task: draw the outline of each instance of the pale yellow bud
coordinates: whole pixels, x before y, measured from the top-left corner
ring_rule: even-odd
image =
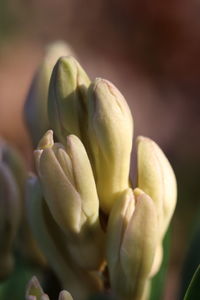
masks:
[[[43,138],[48,141],[45,145],[43,140],[39,143],[40,155],[38,165],[39,176],[44,190],[45,199],[47,202],[51,212],[58,224],[65,230],[67,227],[69,231],[76,232],[81,232],[83,224],[91,224],[96,222],[98,218],[99,203],[92,171],[88,157],[83,145],[79,139],[75,136],[71,135],[67,137],[67,144],[66,149],[60,144],[53,144],[49,141],[53,139],[53,131],[49,131]],[[43,145],[43,151],[41,148],[42,143]],[[36,154],[37,156],[38,150],[37,149]]]
[[[26,290],[26,300],[32,300],[30,299],[37,300],[41,300],[42,295],[44,295],[44,292],[37,278],[38,277],[33,276],[29,282]]]
[[[50,79],[51,74],[54,66],[59,58],[59,57],[67,55],[72,55],[72,51],[68,45],[63,42],[58,42],[53,43],[47,47],[44,56],[43,60],[34,78],[28,94],[27,99],[25,105],[25,118],[27,126],[31,136],[34,148],[36,147],[40,139],[45,132],[50,128],[49,123],[47,109],[48,92]]]
[[[59,295],[59,296],[58,300],[73,300],[73,299],[70,293],[66,291],[61,291]]]
[[[159,224],[161,241],[166,231],[174,211],[176,203],[177,197],[177,190],[176,179],[172,168],[169,162],[163,152],[155,142],[148,138],[142,137],[138,137],[137,142],[137,157],[138,181],[137,186],[150,196],[156,205]]]
[[[81,138],[85,137],[85,132],[87,129],[87,91],[90,81],[87,75],[75,58],[71,56],[61,57],[58,61],[54,68],[51,78],[49,92],[49,98],[48,102],[49,110],[49,117],[52,129],[53,129],[58,140],[64,144],[66,143],[66,137],[70,134],[74,134]]]
[[[97,291],[101,288],[98,279],[94,275],[89,272],[85,271],[79,267],[70,255],[68,249],[68,241],[65,235],[53,218],[43,198],[41,188],[37,178],[32,176],[28,179],[27,186],[26,201],[27,199],[27,212],[31,227],[36,238],[50,265],[60,281],[63,288],[68,290],[72,294],[75,299],[86,300],[91,293]]]
[[[94,179],[90,163],[83,145],[78,137],[71,135],[67,137],[66,149],[59,143],[53,144],[53,132],[49,130],[42,140],[39,145],[40,150],[36,150],[36,163],[46,202],[54,219],[69,239],[68,247],[70,252],[79,265],[87,269],[95,269],[101,266],[104,254],[103,248],[104,246],[103,240],[104,236],[99,223],[99,203]],[[43,150],[41,149],[42,144]]]
[[[128,188],[129,184],[129,180],[130,158],[132,146],[133,132],[133,122],[130,110],[127,103],[122,95],[114,85],[108,81],[103,79],[97,78],[91,86],[89,90],[89,129],[90,149],[91,153],[89,152],[94,172],[101,209],[106,213],[109,213],[114,202],[124,190]]]
[[[125,191],[124,195],[115,201],[109,218],[107,238],[107,258],[111,284],[116,296],[120,299],[141,299],[148,283],[149,277],[153,263],[158,239],[158,226],[155,206],[151,198],[142,191],[138,189],[133,190],[129,189]]]

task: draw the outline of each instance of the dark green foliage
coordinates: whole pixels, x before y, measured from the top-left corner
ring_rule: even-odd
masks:
[[[10,277],[6,280],[5,281],[0,283],[0,299],[3,300],[12,300],[10,299],[17,300],[24,300],[25,298],[25,293],[27,285],[29,281],[32,277],[33,275],[37,275],[39,279],[40,278],[39,273],[37,268],[23,261],[21,257],[17,255],[16,260],[16,266],[14,271]]]
[[[189,286],[187,290],[185,295],[184,300],[199,300],[200,298],[200,265],[199,265],[196,271],[193,276]]]

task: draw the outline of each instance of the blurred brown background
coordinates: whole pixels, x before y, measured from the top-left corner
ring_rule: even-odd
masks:
[[[124,94],[131,107],[135,122],[135,137],[139,134],[148,136],[155,140],[162,147],[172,163],[176,173],[179,187],[179,200],[174,221],[172,254],[168,280],[166,290],[166,299],[174,300],[178,292],[178,285],[181,268],[186,252],[193,222],[200,207],[200,194],[199,189],[200,171],[200,141],[199,137],[200,127],[199,117],[200,79],[200,3],[195,0],[173,0],[168,1],[148,0],[114,0],[78,1],[70,0],[0,0],[0,134],[16,146],[25,155],[28,164],[31,154],[31,146],[23,121],[23,106],[26,95],[35,70],[41,61],[45,45],[52,41],[63,39],[71,44],[81,63],[91,77],[104,77],[112,81]]]

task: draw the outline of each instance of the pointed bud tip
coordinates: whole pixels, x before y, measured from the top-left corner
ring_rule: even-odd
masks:
[[[67,56],[62,56],[58,59],[57,64],[61,67],[67,66],[71,67],[71,65],[73,65],[77,63],[77,61],[73,56],[69,55]]]
[[[33,276],[30,280],[28,286],[30,287],[34,286],[35,287],[39,287],[40,288],[41,287],[39,282],[36,276]]]
[[[93,89],[96,90],[99,88],[104,88],[104,87],[108,88],[111,93],[112,91],[113,90],[117,90],[118,92],[118,90],[115,85],[108,80],[103,78],[98,77],[94,80],[93,85]]]
[[[138,136],[136,140],[136,144],[139,144],[141,142],[149,142],[154,143],[153,140],[148,137],[142,136]]]
[[[27,287],[26,292],[26,298],[28,298],[30,296],[35,296],[39,294],[42,295],[43,293],[42,287],[41,286],[36,276],[33,276],[30,280]]]
[[[70,293],[64,290],[62,291],[61,291],[59,295],[59,299],[57,300],[73,300],[73,299]]]
[[[47,294],[43,294],[40,299],[41,300],[49,300],[49,296]]]
[[[104,111],[106,108],[109,112],[109,116],[113,114],[120,116],[124,116],[129,120],[128,123],[132,133],[133,121],[129,106],[124,97],[117,87],[112,83],[109,81],[105,79],[100,78],[96,78],[94,82],[91,85],[90,89],[91,93],[93,96],[91,97],[93,105],[93,111],[97,110],[97,111],[101,108],[102,110],[102,104],[104,107]]]
[[[79,141],[80,140],[76,135],[72,134],[71,134],[66,137],[66,138],[69,143],[75,141]]]
[[[80,139],[75,135],[71,134],[72,135],[68,135],[66,139],[67,140],[66,147],[68,151],[69,149],[70,153],[74,147],[74,146],[77,147],[79,146],[77,145],[82,145],[82,143]]]
[[[39,142],[37,149],[38,150],[42,150],[46,148],[51,148],[53,146],[54,142],[53,136],[53,132],[52,130],[48,130],[43,136]]]
[[[81,67],[79,63],[76,59],[76,58],[70,55],[68,56],[61,56],[58,60],[55,66],[55,70],[57,70],[63,74],[68,77],[69,76],[73,75],[72,78],[77,78],[77,73],[80,68],[81,70]],[[63,79],[64,81],[64,76]]]
[[[26,300],[37,300],[36,297],[37,296],[28,295],[27,297],[26,295]]]

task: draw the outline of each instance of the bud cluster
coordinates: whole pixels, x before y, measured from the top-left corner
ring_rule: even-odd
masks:
[[[28,284],[26,291],[25,299],[28,300],[50,300],[49,296],[44,292],[36,276],[32,277]],[[58,300],[73,300],[73,299],[69,292],[68,292],[64,290],[59,293],[59,295]]]
[[[27,209],[31,227],[40,246],[49,263],[57,275],[63,287],[71,293],[74,299],[86,300],[92,293],[104,290],[108,284],[115,299],[132,300],[148,299],[152,277],[158,272],[162,261],[162,242],[174,211],[176,202],[176,180],[169,162],[157,144],[148,138],[142,137],[137,137],[137,182],[135,187],[130,184],[130,166],[133,136],[133,118],[127,103],[123,96],[115,86],[107,80],[98,78],[91,82],[87,74],[73,56],[63,56],[58,59],[51,74],[47,71],[49,79],[48,101],[42,97],[37,87],[38,98],[32,105],[38,106],[37,100],[44,107],[45,114],[39,119],[35,109],[32,110],[31,118],[35,124],[48,118],[47,130],[40,140],[34,153],[37,176],[30,176],[27,185]],[[36,298],[30,296],[26,299],[48,299],[47,295]],[[72,299],[64,294],[58,299]],[[36,139],[31,130],[34,145]],[[38,86],[43,83],[38,78]],[[30,116],[26,114],[27,120]]]

